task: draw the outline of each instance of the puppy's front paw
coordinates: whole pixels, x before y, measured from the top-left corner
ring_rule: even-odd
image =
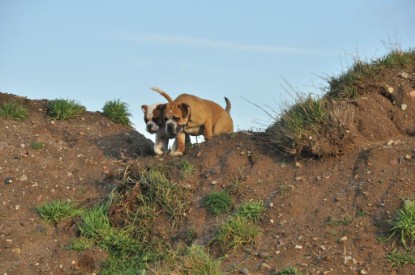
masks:
[[[157,154],[159,156],[163,155],[164,153],[162,149],[161,150],[160,146],[156,146],[158,145],[154,146],[154,150],[155,154]]]
[[[182,156],[183,154],[183,152],[177,151],[172,151],[171,150],[170,155],[174,157],[178,156]]]

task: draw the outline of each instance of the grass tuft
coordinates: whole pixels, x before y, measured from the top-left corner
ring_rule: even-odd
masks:
[[[248,202],[241,205],[238,209],[236,215],[247,218],[255,222],[255,223],[258,222],[261,217],[262,213],[264,210],[264,204],[261,200],[256,202]]]
[[[184,160],[180,163],[179,167],[180,171],[180,178],[182,179],[186,179],[188,175],[191,175],[195,172],[195,168],[193,164],[191,164],[188,160]]]
[[[232,198],[231,197],[227,192],[223,191],[219,192],[212,192],[206,195],[203,200],[202,204],[207,210],[207,211],[213,215],[217,216],[224,213],[228,212],[232,202]]]
[[[203,247],[199,245],[193,245],[187,249],[187,254],[183,258],[181,265],[181,274],[207,274],[218,275],[223,274],[220,267],[220,261],[215,260],[210,257],[208,253],[206,253]]]
[[[57,223],[62,220],[66,218],[70,218],[82,215],[84,211],[76,206],[75,203],[67,201],[56,200],[54,201],[48,202],[44,204],[37,207],[36,209],[43,219],[50,223]]]
[[[87,211],[81,215],[81,220],[78,224],[78,228],[82,236],[94,240],[101,238],[105,238],[112,235],[112,228],[107,214],[108,210],[107,205],[103,204],[105,205],[100,205],[96,206],[88,211]]]
[[[390,222],[391,226],[390,233],[391,233],[389,238],[398,238],[406,248],[409,241],[412,245],[415,240],[415,205],[412,200],[408,200],[404,202],[403,207],[397,211],[394,218]]]
[[[282,270],[276,273],[278,275],[300,275],[302,274],[297,268],[290,266],[285,267],[283,270]]]
[[[396,50],[392,50],[390,53],[383,57],[367,62],[357,59],[355,60],[353,65],[344,73],[338,76],[331,77],[327,79],[329,86],[329,90],[327,94],[328,98],[341,99],[353,99],[363,93],[363,90],[359,88],[359,85],[364,82],[370,83],[377,79],[384,69],[402,68],[414,62],[415,60],[415,51],[413,50],[406,51]]]
[[[313,99],[310,94],[307,96],[299,96],[296,104],[283,112],[279,119],[266,130],[267,135],[271,144],[283,149],[283,150],[292,154],[298,154],[308,147],[310,143],[318,134],[323,125],[328,122],[328,115],[326,107],[327,103],[326,99]]]
[[[153,167],[141,174],[141,184],[142,190],[145,194],[144,200],[148,200],[153,203],[161,207],[162,211],[168,215],[171,219],[173,228],[177,227],[181,222],[189,206],[189,202],[184,198],[184,194],[182,189],[177,185],[170,182],[166,177],[162,171],[155,167]]]
[[[129,118],[131,115],[129,112],[127,103],[120,102],[119,98],[118,100],[108,101],[105,104],[103,108],[103,114],[116,123],[125,125],[129,126],[133,126]]]
[[[44,148],[45,144],[42,142],[35,142],[37,141],[31,143],[31,148],[35,150],[39,150]]]
[[[15,120],[23,120],[27,118],[28,114],[28,113],[27,109],[20,104],[15,102],[5,102],[1,108],[0,106],[0,117],[2,117],[9,118]]]
[[[212,242],[217,242],[221,247],[221,248],[225,250],[247,244],[253,244],[255,241],[255,239],[259,233],[259,230],[248,218],[237,215],[229,218],[219,229]]]
[[[85,107],[77,103],[73,100],[56,99],[54,100],[48,101],[47,108],[47,114],[53,118],[60,120],[68,119],[71,118],[79,116],[81,113],[85,111]]]
[[[396,250],[394,250],[387,255],[387,259],[389,263],[391,263],[394,268],[398,268],[399,267],[407,264],[411,264],[415,265],[415,252],[414,250],[410,250],[403,252],[399,252]]]

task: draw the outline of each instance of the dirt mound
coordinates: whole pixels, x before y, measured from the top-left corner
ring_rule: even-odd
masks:
[[[40,220],[34,208],[45,202],[57,199],[86,203],[90,200],[96,201],[108,195],[115,185],[113,178],[120,163],[128,159],[152,155],[152,141],[130,128],[115,124],[99,113],[84,112],[80,117],[64,121],[52,120],[45,114],[47,100],[30,100],[9,94],[0,93],[0,107],[6,102],[14,101],[22,104],[28,111],[28,120],[16,121],[0,118],[0,271],[10,274],[25,274],[45,272],[56,274],[72,271],[75,265],[71,262],[79,258],[76,252],[66,250],[65,247],[73,236],[66,234],[66,230],[51,227]],[[34,143],[42,144],[41,148],[35,149]]]
[[[149,192],[148,186],[143,183],[143,171],[160,166],[168,181],[176,186],[186,200],[187,210],[178,221],[161,211],[148,226],[154,235],[175,245],[181,242],[201,244],[222,260],[222,270],[229,273],[272,274],[292,265],[304,273],[345,274],[412,274],[415,266],[407,265],[394,270],[386,255],[399,246],[391,241],[381,241],[390,228],[388,223],[404,198],[414,198],[415,166],[415,82],[412,69],[404,76],[401,69],[382,74],[382,82],[362,84],[365,93],[356,99],[345,102],[352,111],[352,123],[349,129],[351,138],[336,157],[294,159],[276,152],[263,142],[263,133],[241,132],[216,138],[201,144],[195,144],[182,158],[154,157],[152,151],[152,142],[130,128],[115,124],[99,113],[85,113],[77,118],[64,121],[51,120],[45,113],[46,100],[30,100],[7,94],[0,93],[0,105],[11,100],[21,102],[29,111],[29,118],[23,122],[0,118],[0,271],[9,274],[25,274],[46,272],[54,274],[79,274],[99,272],[108,258],[108,252],[95,248],[81,252],[66,249],[71,240],[77,236],[76,221],[66,221],[53,226],[42,220],[35,209],[38,205],[56,199],[71,200],[88,207],[108,197],[114,187],[124,196],[110,208],[112,224],[121,227],[125,225],[126,209],[130,212],[138,207],[137,194]],[[249,201],[264,201],[265,210],[259,222],[260,234],[253,244],[226,251],[226,256],[210,242],[219,225],[242,204]],[[202,204],[202,199],[208,192],[227,190],[233,199],[230,213],[215,217],[208,213]],[[39,149],[32,147],[33,142],[40,142],[45,145]],[[322,149],[334,144],[321,142]],[[191,165],[191,169],[183,175],[184,167]]]

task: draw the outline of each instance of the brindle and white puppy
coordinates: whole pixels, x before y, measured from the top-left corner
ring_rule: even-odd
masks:
[[[147,132],[151,133],[156,135],[155,140],[154,148],[154,152],[158,155],[162,155],[167,152],[169,140],[166,133],[165,129],[165,125],[163,117],[166,104],[161,104],[143,105],[142,104],[141,108],[144,114],[144,120],[146,124],[146,128]]]

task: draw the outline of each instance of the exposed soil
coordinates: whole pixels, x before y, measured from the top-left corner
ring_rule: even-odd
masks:
[[[115,124],[99,113],[85,113],[80,117],[64,121],[51,120],[45,113],[46,100],[30,100],[0,92],[0,105],[9,100],[20,101],[29,111],[29,118],[23,122],[0,118],[0,272],[10,274],[81,274],[99,272],[108,255],[97,248],[80,253],[66,249],[69,243],[77,234],[73,221],[60,222],[56,227],[43,221],[34,208],[40,204],[57,199],[72,200],[85,206],[95,204],[108,196],[124,173],[127,163],[134,174],[152,164],[175,163],[186,159],[196,167],[195,173],[183,179],[172,174],[172,179],[180,185],[189,187],[191,207],[181,228],[172,233],[178,235],[183,228],[191,228],[196,232],[196,243],[206,244],[214,232],[218,221],[201,207],[201,197],[213,190],[222,190],[237,181],[241,184],[232,197],[234,207],[250,200],[261,200],[265,202],[266,210],[260,222],[261,234],[254,245],[228,251],[222,262],[222,271],[237,274],[244,268],[251,274],[271,274],[290,265],[307,274],[415,274],[415,265],[409,265],[394,269],[385,257],[400,245],[394,241],[380,242],[379,237],[388,235],[389,226],[387,222],[401,205],[403,199],[415,199],[415,82],[412,67],[407,78],[402,77],[400,71],[392,71],[382,78],[382,83],[367,83],[365,95],[347,103],[353,116],[347,144],[342,144],[337,157],[293,159],[275,151],[262,142],[262,133],[239,132],[233,135],[223,136],[192,146],[182,158],[154,157],[152,151],[152,142],[132,129]],[[170,226],[161,218],[157,222],[158,234],[170,234],[162,231]],[[32,149],[32,142],[42,142],[46,145],[41,149]],[[395,93],[389,93],[385,85],[393,87]]]

